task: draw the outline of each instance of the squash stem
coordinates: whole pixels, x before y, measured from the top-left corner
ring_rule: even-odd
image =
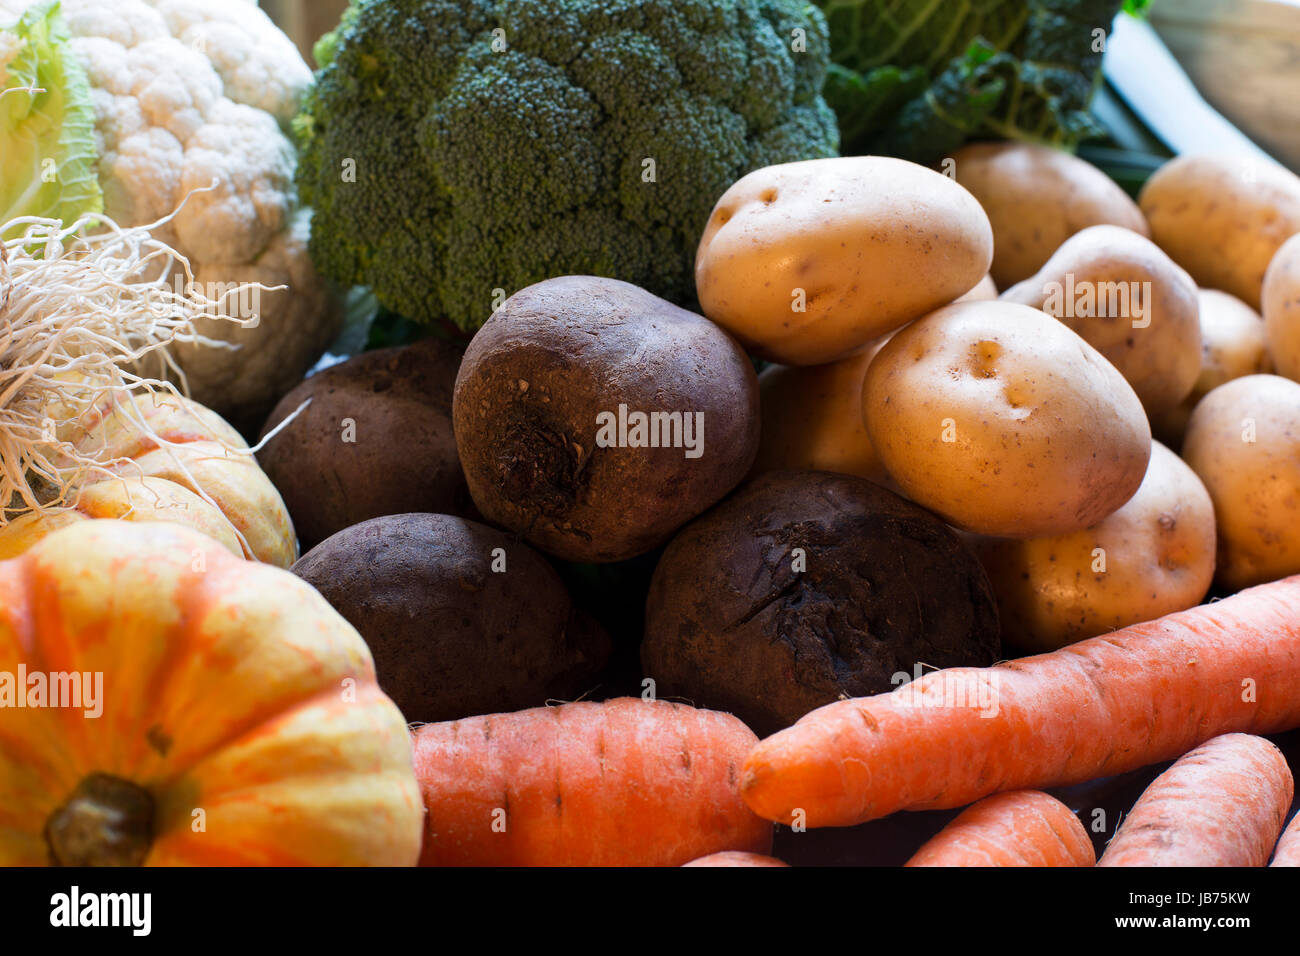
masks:
[[[51,814],[46,823],[45,836],[53,864],[61,866],[138,866],[144,862],[154,839],[154,800],[148,790],[133,782],[104,773],[94,773],[83,779],[66,802]]]

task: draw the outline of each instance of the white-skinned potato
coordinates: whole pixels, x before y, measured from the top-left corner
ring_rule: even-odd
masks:
[[[1191,390],[1202,366],[1197,286],[1190,276],[1149,239],[1126,228],[1101,224],[1082,230],[1064,242],[1036,274],[1002,293],[1001,299],[1040,308],[1072,328],[1114,365],[1132,386],[1150,416],[1176,406]]]
[[[1031,307],[1001,301],[955,303],[919,319],[893,336],[869,366],[863,390],[864,412],[869,437],[889,473],[909,497],[962,529],[995,536],[1028,538],[1082,531],[1122,506],[1138,489],[1147,467],[1151,443],[1149,425],[1136,394],[1114,367],[1067,326]]]
[[[1215,518],[1210,496],[1195,473],[1169,449],[1154,443],[1147,473],[1135,496],[1093,527],[1067,535],[1027,540],[981,538],[976,545],[997,597],[1004,641],[1027,652],[1043,652],[1199,604],[1208,590],[1213,579],[1215,556]]]
[[[1280,247],[1270,262],[1263,281],[1262,304],[1266,341],[1278,374],[1300,382],[1300,232]]]
[[[872,340],[970,291],[989,270],[993,239],[986,215],[974,198],[950,178],[913,163],[887,157],[843,157],[791,163],[755,170],[733,184],[718,200],[698,246],[695,269],[698,296],[704,314],[736,337],[750,353],[784,365],[813,365],[838,361]]]
[[[1218,537],[1216,582],[1233,591],[1300,572],[1300,384],[1277,375],[1252,375],[1235,379],[1213,390],[1197,405],[1187,426],[1182,455],[1204,483],[1215,505]]]
[[[975,196],[987,213],[994,233],[994,253],[991,275],[999,288],[1006,288],[1035,274],[1062,243],[1082,229],[1099,224],[1114,224],[1148,236],[1147,224],[1136,204],[1114,181],[1090,164],[1070,154],[1044,146],[1011,142],[970,144],[953,155],[955,178]]]
[[[1259,311],[1264,273],[1281,244],[1300,230],[1300,177],[1269,161],[1229,155],[1193,154],[1175,157],[1157,169],[1139,194],[1139,204],[1148,221],[1153,240],[1192,275],[1198,285],[1228,291]]]
[[[1000,296],[997,287],[991,275],[986,274],[976,285],[961,296],[954,300],[955,302],[970,301],[990,301],[995,300]]]
[[[1213,389],[1226,382],[1247,375],[1273,372],[1273,366],[1265,336],[1264,323],[1260,315],[1239,299],[1220,290],[1202,289],[1198,293],[1202,349],[1200,371],[1192,390],[1184,400],[1174,407],[1151,417],[1153,431],[1158,439],[1175,448],[1180,448],[1187,423],[1196,404]]]
[[[880,341],[839,362],[816,366],[769,366],[759,377],[760,399],[760,443],[753,473],[782,469],[819,470],[851,474],[888,486],[889,478],[867,435],[862,413],[862,386],[868,366],[884,342]]]

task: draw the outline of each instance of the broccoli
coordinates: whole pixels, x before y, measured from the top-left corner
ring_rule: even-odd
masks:
[[[624,279],[682,305],[694,305],[694,252],[713,204],[733,181],[757,166],[836,155],[839,137],[834,114],[819,95],[829,61],[829,41],[822,13],[805,0],[353,0],[339,27],[316,46],[321,68],[293,126],[302,152],[297,172],[300,197],[315,209],[310,250],[318,268],[337,281],[369,286],[385,307],[422,323],[448,318],[467,331],[481,325],[504,294],[559,274],[592,274]]]

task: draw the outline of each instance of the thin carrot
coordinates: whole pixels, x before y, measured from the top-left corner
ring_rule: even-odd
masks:
[[[749,812],[738,792],[739,766],[757,739],[741,721],[731,715],[669,702],[623,698],[602,703],[582,702],[424,725],[414,732],[414,765],[427,812],[421,863],[425,865],[639,865],[676,866],[717,851],[740,850],[766,853],[771,850],[772,826]]]
[[[1270,867],[1300,867],[1300,812],[1294,815],[1277,843]]]
[[[1234,733],[1213,738],[1179,759],[1147,788],[1106,848],[1098,864],[1105,867],[1198,866],[1242,867],[1265,865],[1281,831],[1293,794],[1294,782],[1284,757],[1275,745],[1260,737]]]
[[[973,804],[921,847],[905,867],[1042,867],[1093,866],[1096,858],[1090,837],[1078,818],[1064,803],[1041,791],[1023,790],[996,794]]]
[[[760,743],[746,761],[741,786],[748,804],[765,819],[811,826],[847,826],[909,809],[959,807],[999,791],[1071,784],[1178,757],[1209,738],[1233,731],[1268,733],[1300,726],[1300,575],[1246,590],[1226,599],[1084,641],[1053,652],[982,669],[958,668],[932,672],[888,694],[831,703]]]
[[[773,857],[757,853],[737,851],[725,851],[708,855],[683,864],[684,867],[779,867],[788,868],[788,864]]]

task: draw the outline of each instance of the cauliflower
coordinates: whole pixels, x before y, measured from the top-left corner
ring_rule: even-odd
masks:
[[[311,214],[297,205],[294,187],[296,153],[285,131],[313,77],[292,42],[249,0],[62,0],[61,8],[72,48],[89,78],[99,179],[105,214],[123,226],[151,223],[181,208],[155,235],[188,257],[200,282],[218,289],[244,280],[291,287],[287,290],[261,293],[256,327],[206,319],[199,332],[239,346],[235,349],[187,346],[177,352],[193,397],[246,429],[255,429],[275,401],[299,380],[337,333],[342,319],[339,299],[312,267],[306,248]],[[17,17],[31,0],[0,0],[0,22]]]

